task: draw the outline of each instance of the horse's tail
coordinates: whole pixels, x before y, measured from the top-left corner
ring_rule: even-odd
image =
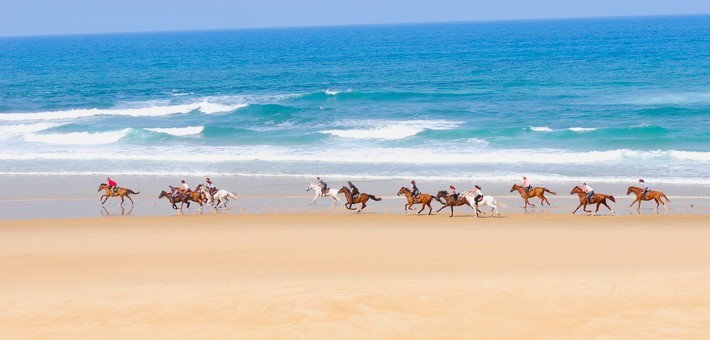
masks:
[[[130,194],[136,194],[134,195],[140,194],[140,192],[136,192],[130,189],[126,189],[126,192]]]
[[[368,194],[368,196],[369,198],[374,200],[375,201],[381,201],[381,198],[379,198],[373,195]]]
[[[670,199],[663,193],[661,191],[659,197],[663,197],[667,202],[670,202]]]
[[[546,188],[542,188],[543,190],[543,192],[547,192],[553,195],[557,195],[556,192],[553,192]]]
[[[238,195],[236,195],[230,192],[228,192],[228,196],[233,199],[238,199]]]
[[[607,198],[611,200],[612,202],[616,203],[615,199],[612,195],[608,195]]]

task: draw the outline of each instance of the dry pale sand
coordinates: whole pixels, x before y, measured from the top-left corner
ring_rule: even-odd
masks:
[[[193,216],[15,221],[0,222],[0,338],[338,338],[572,338],[585,337],[642,338],[709,338],[710,334],[710,216],[602,216],[518,215],[495,219],[451,218],[439,216],[301,214],[297,215]]]

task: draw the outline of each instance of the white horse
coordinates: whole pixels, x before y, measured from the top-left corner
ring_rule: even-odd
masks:
[[[318,197],[331,197],[334,201],[332,206],[335,206],[338,202],[342,207],[343,203],[338,196],[337,192],[338,191],[328,187],[328,192],[325,194],[323,194],[320,185],[315,183],[310,183],[307,187],[306,191],[315,190],[315,195],[312,201],[309,205],[313,205]]]
[[[209,190],[205,186],[201,186],[199,190],[203,194],[207,197],[207,203],[214,206],[218,209],[223,202],[223,208],[225,207],[230,198],[236,200],[239,196],[228,191],[223,189],[219,189],[214,195],[210,194]]]
[[[472,191],[467,191],[462,193],[467,201],[471,206],[475,207],[476,211],[476,217],[478,217],[479,212],[478,208],[485,206],[489,206],[492,208],[491,213],[492,218],[494,211],[499,217],[500,215],[497,207],[500,206],[505,207],[505,205],[499,202],[492,196],[488,195],[484,195],[481,201],[476,204],[475,199],[475,195]]]

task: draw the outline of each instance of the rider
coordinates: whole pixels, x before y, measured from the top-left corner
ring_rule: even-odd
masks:
[[[109,190],[113,191],[117,189],[117,183],[114,181],[109,177],[107,177],[107,183]]]
[[[207,192],[211,194],[215,194],[213,193],[217,191],[217,188],[214,186],[212,181],[207,176],[205,187],[207,188]]]
[[[353,200],[357,198],[359,196],[359,192],[358,188],[351,183],[351,181],[348,181],[347,183],[351,190],[352,198]]]
[[[173,198],[178,196],[179,192],[178,188],[174,187],[171,185],[169,185],[170,193]]]
[[[320,186],[322,195],[324,196],[327,194],[328,186],[327,188],[327,183],[320,179],[322,178],[318,177],[316,178]]]
[[[585,194],[586,192],[586,198],[588,203],[592,203],[591,200],[594,195],[594,189],[587,185],[586,181],[584,184],[583,182],[583,190]]]
[[[648,184],[643,180],[645,179],[639,179],[639,184],[640,182],[643,189],[643,191],[641,195],[641,198],[644,199],[647,193],[650,191],[649,188]]]
[[[474,200],[476,205],[482,200],[483,196],[481,189],[478,185],[475,185],[473,191],[473,193],[475,196]]]
[[[190,193],[191,191],[190,186],[185,182],[187,181],[183,180],[181,181],[183,189],[185,193]]]
[[[454,202],[457,202],[458,200],[458,194],[454,186],[452,185],[450,185],[451,193],[454,199]]]
[[[420,194],[420,192],[414,180],[411,181],[412,189],[412,194],[414,198],[414,199],[418,199]]]
[[[526,195],[530,196],[529,195],[530,190],[532,190],[532,185],[530,181],[524,176],[521,178],[523,179],[522,186],[524,188]]]

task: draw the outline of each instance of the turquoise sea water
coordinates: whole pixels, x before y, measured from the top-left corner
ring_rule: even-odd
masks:
[[[536,179],[627,181],[643,176],[655,182],[692,183],[710,181],[710,16],[696,16],[311,28],[0,38],[0,174],[209,174],[263,176],[333,176],[369,178],[468,178],[518,180],[523,174]]]

